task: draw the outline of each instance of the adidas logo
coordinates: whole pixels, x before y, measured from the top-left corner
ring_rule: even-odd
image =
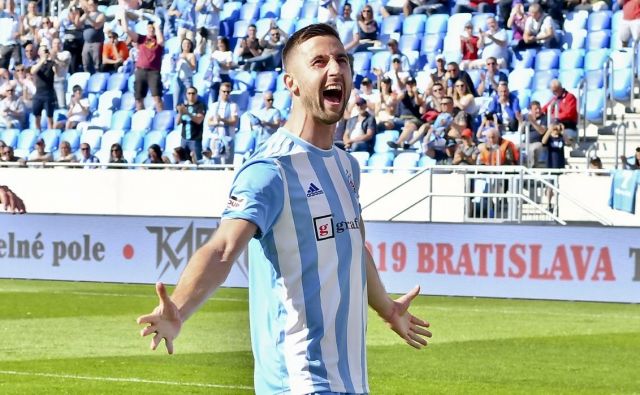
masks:
[[[307,197],[311,197],[323,194],[324,192],[313,183],[310,183],[310,185],[307,191]]]

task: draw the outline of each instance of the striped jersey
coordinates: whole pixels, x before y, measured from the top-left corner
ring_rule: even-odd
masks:
[[[349,393],[368,393],[365,344],[367,313],[366,269],[364,257],[364,245],[360,231],[360,208],[358,200],[359,166],[350,155],[338,149],[322,150],[280,128],[236,174],[231,190],[229,201],[222,217],[249,220],[258,227],[258,232],[249,245],[249,283],[252,348],[255,360],[254,385],[257,394],[302,394],[326,392]]]

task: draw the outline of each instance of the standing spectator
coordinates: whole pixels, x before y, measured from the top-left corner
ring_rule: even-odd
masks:
[[[558,121],[564,125],[563,134],[566,145],[572,145],[577,137],[577,126],[578,118],[577,99],[573,94],[564,89],[559,80],[552,80],[550,83],[550,89],[554,97],[542,108],[542,112],[546,114],[553,121]]]
[[[488,63],[490,58],[496,61],[501,68],[505,66],[508,59],[508,41],[507,32],[503,29],[499,27],[495,17],[491,16],[486,21],[487,28],[486,32],[479,28],[480,37],[478,43],[478,48],[481,53],[481,60],[475,64],[481,67],[484,63]]]
[[[499,131],[496,129],[492,129],[487,132],[487,142],[479,147],[480,151],[479,160],[480,164],[492,166],[509,165],[517,165],[519,161],[519,152],[513,142],[502,138]]]
[[[71,55],[68,51],[64,50],[60,38],[55,37],[52,41],[51,48],[51,59],[55,64],[54,89],[56,94],[57,104],[59,109],[66,108],[66,99],[67,83],[69,76],[69,69],[71,61]]]
[[[15,94],[20,98],[21,98],[25,107],[25,111],[32,111],[32,104],[33,96],[35,95],[36,89],[32,74],[22,65],[20,64],[16,66],[14,75],[15,87]]]
[[[176,36],[180,38],[181,40],[185,38],[194,39],[193,32],[195,25],[195,9],[193,0],[173,0],[168,10],[166,19],[165,20],[165,34],[170,37]]]
[[[48,17],[44,17],[42,20],[42,24],[40,28],[37,33],[37,41],[38,45],[50,47],[53,39],[58,37],[58,29],[55,28],[52,20]]]
[[[83,90],[78,84],[72,87],[72,94],[67,113],[66,121],[60,121],[55,127],[59,129],[75,129],[79,123],[87,120],[90,111],[89,110],[90,105],[88,99],[83,97]]]
[[[36,149],[32,151],[29,155],[27,159],[28,162],[44,162],[44,163],[53,161],[53,157],[51,153],[45,150],[45,141],[40,137],[35,144]]]
[[[221,83],[219,95],[219,100],[211,105],[211,114],[208,120],[208,125],[213,133],[212,140],[215,139],[218,148],[214,154],[220,154],[223,164],[232,163],[234,151],[233,140],[238,119],[238,112],[237,105],[229,100],[229,96],[231,92],[231,83]]]
[[[547,154],[547,168],[554,169],[564,169],[566,160],[564,152],[565,142],[562,133],[563,135],[564,126],[560,123],[553,123],[546,131],[542,139],[542,145],[546,148]]]
[[[288,34],[278,27],[274,19],[273,20],[269,31],[259,42],[261,48],[263,48],[261,55],[257,57],[246,59],[245,62],[254,65],[251,69],[255,71],[272,71],[281,68],[282,66],[281,54],[288,38]],[[269,35],[269,39],[267,40],[267,35]]]
[[[91,152],[91,148],[89,144],[87,143],[82,143],[80,146],[80,150],[81,156],[79,160],[77,161],[80,163],[98,163],[100,162],[98,158],[94,155]],[[97,167],[93,166],[86,166],[83,168],[88,169],[93,169]]]
[[[453,96],[455,91],[454,87],[456,82],[460,80],[464,81],[466,86],[474,97],[478,97],[478,94],[471,78],[467,72],[460,69],[458,63],[454,62],[450,62],[447,66],[447,72],[445,76],[447,91],[447,96]]]
[[[469,68],[473,61],[478,59],[478,47],[479,37],[473,34],[473,25],[470,21],[465,23],[464,30],[460,36],[460,45],[462,57],[460,64],[461,69]]]
[[[24,55],[22,61],[22,63],[25,67],[30,68],[38,62],[38,56],[36,48],[33,42],[27,42],[24,46]]]
[[[263,48],[260,45],[260,41],[257,37],[257,30],[256,25],[252,24],[247,27],[247,35],[240,40],[239,49],[238,53],[236,55],[239,64],[243,64],[246,60],[260,56],[262,53]],[[247,63],[247,67],[249,66]]]
[[[457,147],[452,162],[453,165],[476,165],[479,152],[478,148],[473,140],[473,132],[467,128],[462,131],[460,135],[461,137],[461,143]]]
[[[354,34],[353,41],[345,45],[345,49],[350,52],[353,48],[355,53],[356,52],[365,50],[372,46],[378,38],[379,27],[373,16],[373,8],[366,3],[357,19],[357,32]]]
[[[15,95],[15,84],[9,83],[4,91],[4,97],[0,102],[0,127],[9,128],[20,128],[25,118],[25,110],[24,105],[21,99]]]
[[[542,112],[540,103],[534,100],[530,104],[529,112],[527,115],[527,121],[529,125],[529,147],[527,153],[528,167],[542,167],[537,164],[542,163],[542,136],[545,135],[547,127],[547,116]]]
[[[345,149],[349,151],[365,151],[372,153],[375,140],[375,135],[377,127],[375,118],[369,113],[366,100],[360,98],[356,101],[359,111],[358,116],[352,117],[347,123],[343,139]]]
[[[619,39],[624,47],[631,46],[632,42],[636,42],[640,40],[640,3],[636,0],[617,0],[618,4],[622,7],[622,18],[618,32]]]
[[[54,83],[55,73],[57,66],[51,59],[49,50],[45,47],[39,47],[39,60],[31,69],[31,73],[35,78],[35,82],[36,92],[33,98],[33,111],[36,123],[36,128],[41,128],[41,114],[43,109],[46,110],[47,122],[49,130],[53,128],[53,115],[57,105],[56,100],[56,94],[54,88]]]
[[[622,166],[623,169],[632,170],[636,170],[640,169],[640,147],[636,147],[635,152],[636,153],[632,156],[627,158],[624,154],[620,157]]]
[[[84,40],[83,38],[84,22],[81,22],[81,13],[83,12],[81,8],[77,6],[70,6],[67,17],[62,20],[60,24],[60,35],[63,40],[63,48],[71,54],[71,58],[69,72],[72,74],[80,71],[82,63],[82,56]]]
[[[178,104],[177,109],[178,117],[177,121],[181,126],[181,147],[187,150],[194,163],[202,159],[202,149],[203,123],[205,116],[206,109],[204,104],[199,101],[197,89],[192,86],[186,89],[186,100],[184,104]]]
[[[69,142],[65,140],[62,140],[59,145],[59,154],[58,158],[55,162],[77,162],[77,158],[76,157],[71,151],[71,146]]]
[[[173,87],[173,103],[182,103],[185,98],[184,92],[193,86],[193,76],[195,73],[197,64],[195,54],[193,53],[194,45],[192,41],[186,38],[184,38],[181,43],[181,52],[178,56],[176,64],[176,74]]]
[[[196,0],[195,6],[196,18],[196,29],[198,33],[196,36],[196,53],[202,55],[207,52],[205,48],[208,42],[213,52],[214,47],[218,40],[218,36],[220,20],[220,12],[223,6],[223,0]]]
[[[213,81],[210,92],[211,96],[211,102],[216,102],[218,100],[220,85],[225,82],[232,83],[230,72],[233,67],[233,55],[230,49],[229,40],[225,37],[220,36],[217,40],[217,49],[211,54],[211,58],[210,74],[205,75],[205,81]]]
[[[498,86],[497,92],[489,106],[488,111],[496,115],[496,116],[500,131],[518,131],[523,121],[518,96],[514,93],[510,93],[506,82],[500,82]]]
[[[129,162],[124,158],[123,153],[122,146],[118,143],[113,143],[110,148],[110,154],[109,163],[121,164],[125,164]]]
[[[20,33],[20,25],[19,16],[12,11],[12,7],[10,6],[5,7],[5,0],[0,0],[0,68],[9,69],[11,59],[15,60],[13,65],[17,65],[21,63],[21,52],[19,43]],[[12,1],[9,2],[11,5]]]
[[[29,1],[27,4],[27,13],[22,17],[21,32],[21,40],[23,44],[30,42],[37,44],[37,32],[40,28],[42,23],[42,18],[39,14],[37,10],[37,1]]]
[[[112,30],[108,35],[109,39],[103,46],[102,55],[102,72],[117,72],[119,69],[129,57],[129,49],[125,42],[119,40],[118,34]]]
[[[279,127],[282,120],[281,114],[279,110],[273,106],[273,93],[270,91],[265,91],[263,95],[264,104],[262,108],[256,111],[253,115],[258,119],[257,130],[254,127],[254,131],[257,131],[256,141],[256,146],[258,146],[269,138],[272,134],[276,132]]]
[[[526,20],[523,39],[519,44],[517,49],[533,48],[537,49],[542,48],[549,48],[555,46],[556,42],[555,37],[555,28],[553,18],[543,12],[539,3],[533,3],[529,8],[529,15]]]
[[[498,88],[498,84],[502,82],[508,83],[508,76],[503,72],[498,69],[498,64],[497,59],[493,57],[489,57],[486,61],[486,71],[481,72],[481,79],[477,91],[480,96],[489,97],[493,97]]]
[[[156,111],[159,112],[163,110],[162,93],[162,82],[160,72],[164,47],[164,38],[159,25],[149,22],[147,26],[147,35],[139,35],[134,31],[130,29],[124,17],[121,15],[121,20],[124,30],[132,41],[138,43],[138,55],[136,63],[135,78],[135,91],[136,107],[138,111],[144,109],[144,99],[150,90],[155,103]]]
[[[84,13],[80,18],[80,23],[84,25],[83,32],[83,38],[84,42],[82,52],[82,62],[84,71],[88,72],[92,74],[101,69],[102,51],[102,47],[105,40],[103,29],[105,19],[105,15],[97,9],[97,0],[86,0],[87,5]]]
[[[506,24],[507,28],[512,30],[513,34],[511,44],[512,47],[517,47],[520,42],[524,36],[525,27],[527,16],[525,12],[524,6],[521,1],[516,1],[518,2],[514,2],[513,7],[510,11],[505,11],[510,14]],[[501,2],[509,2],[509,6],[512,0],[501,0]]]

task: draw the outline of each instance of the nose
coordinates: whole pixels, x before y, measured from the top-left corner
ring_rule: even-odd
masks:
[[[331,57],[328,64],[327,63],[327,68],[330,75],[337,75],[341,73],[340,66],[339,62],[337,61],[335,57]]]

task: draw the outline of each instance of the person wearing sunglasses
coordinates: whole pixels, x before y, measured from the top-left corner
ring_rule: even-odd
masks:
[[[80,146],[80,158],[77,162],[84,163],[98,163],[100,162],[98,158],[94,155],[92,153],[90,145],[87,143],[82,143]],[[97,167],[93,166],[86,166],[85,169],[94,169]]]
[[[357,31],[353,36],[353,40],[345,46],[345,49],[350,52],[356,52],[365,50],[374,45],[375,41],[378,40],[379,28],[378,24],[374,18],[373,9],[370,5],[365,5],[357,19]]]
[[[260,146],[263,143],[273,134],[274,134],[281,125],[282,117],[280,110],[273,106],[274,99],[272,91],[266,91],[263,95],[263,106],[262,108],[252,112],[248,112],[251,119],[252,129],[256,134],[256,147]]]
[[[180,124],[182,138],[181,139],[181,147],[186,150],[188,155],[192,158],[192,162],[195,163],[202,158],[202,150],[203,122],[205,118],[206,109],[204,104],[199,99],[197,89],[192,86],[186,89],[186,98],[184,103],[177,106],[176,110],[178,114],[176,121],[179,126]]]
[[[125,158],[124,159],[122,146],[118,143],[113,143],[110,148],[110,152],[109,163],[124,164],[128,163],[128,162]]]
[[[213,135],[212,139],[216,140],[218,149],[214,152],[214,156],[219,156],[223,164],[231,163],[233,159],[233,139],[235,135],[236,127],[238,120],[238,108],[236,104],[229,99],[232,89],[231,83],[225,82],[220,85],[218,101],[212,104],[209,109],[210,114],[207,123]]]

